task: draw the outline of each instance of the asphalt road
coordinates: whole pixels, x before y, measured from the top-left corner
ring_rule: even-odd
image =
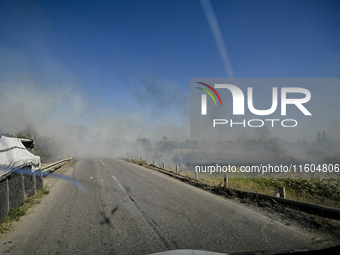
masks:
[[[147,254],[169,250],[182,249],[194,249],[230,253],[236,252],[266,250],[309,249],[319,247],[319,241],[312,236],[269,219],[246,208],[234,201],[223,198],[184,183],[160,173],[120,160],[110,160],[85,160],[79,161],[67,171],[65,175],[72,177],[86,188],[86,193],[71,183],[64,180],[58,180],[51,188],[51,193],[11,232],[0,236],[0,253],[21,254]]]

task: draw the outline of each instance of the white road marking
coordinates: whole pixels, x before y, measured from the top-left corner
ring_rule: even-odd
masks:
[[[125,191],[125,190],[116,178],[112,175],[113,179],[115,180],[117,184],[121,189],[124,193],[126,195],[129,197],[129,196]]]
[[[100,160],[99,160],[104,168],[106,167],[104,163]]]

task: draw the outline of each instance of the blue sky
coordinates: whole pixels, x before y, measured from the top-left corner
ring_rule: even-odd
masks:
[[[187,117],[190,78],[199,77],[227,77],[223,63],[200,1],[193,0],[187,1],[168,0],[154,1],[0,1],[0,82],[2,89],[9,90],[13,83],[29,79],[33,87],[43,91],[47,95],[49,91],[68,91],[79,96],[72,99],[82,105],[64,116],[70,120],[81,114],[83,123],[89,123],[96,118],[91,116],[113,111],[119,115],[138,113],[142,119],[153,121],[161,120],[182,125]],[[240,78],[274,77],[278,78],[317,77],[340,77],[340,15],[340,1],[232,1],[212,0],[211,3],[217,18],[235,77]]]

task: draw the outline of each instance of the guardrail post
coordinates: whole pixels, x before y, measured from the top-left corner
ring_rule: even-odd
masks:
[[[228,188],[228,175],[224,175],[224,185],[222,185],[226,188]]]
[[[165,168],[165,162],[162,162],[162,167]]]
[[[198,177],[198,172],[195,171],[195,178],[197,181]]]
[[[176,165],[176,174],[178,171],[178,165]]]
[[[279,193],[281,198],[286,198],[285,187],[278,187],[279,189]]]

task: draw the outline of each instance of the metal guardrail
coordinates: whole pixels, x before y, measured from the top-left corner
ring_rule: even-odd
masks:
[[[276,202],[285,205],[289,205],[298,210],[311,214],[331,219],[340,220],[340,209],[325,206],[294,200],[273,196],[256,193],[219,187],[217,188],[221,188],[227,192],[231,194],[236,195],[239,197],[245,197],[257,199],[263,199]],[[153,164],[148,164],[156,169],[160,172],[174,177],[180,179],[187,179],[182,176],[157,165]],[[214,191],[215,186],[211,186],[206,184],[200,183],[204,186]],[[190,179],[193,181],[198,183],[198,180],[194,179]]]
[[[271,200],[284,205],[289,205],[301,211],[311,214],[331,219],[340,220],[340,209],[329,207],[319,205],[300,201],[283,198],[267,195],[256,193],[237,190],[229,189],[225,189],[228,190],[233,194],[233,193],[240,197],[249,197],[257,199],[262,199]]]
[[[57,167],[58,169],[60,165],[70,161],[71,159],[72,161],[72,157],[69,158],[65,159],[64,159],[51,164],[42,168],[42,172],[46,173],[47,172],[53,172]]]

